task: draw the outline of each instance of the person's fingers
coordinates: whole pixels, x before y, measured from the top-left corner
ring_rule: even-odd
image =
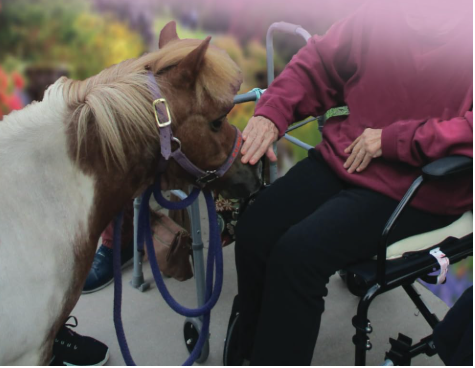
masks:
[[[359,143],[357,143],[357,145],[352,148],[352,152],[351,154],[343,165],[345,169],[349,168],[354,161],[356,157],[357,154],[361,148]]]
[[[253,129],[248,135],[247,139],[244,143],[241,149],[241,154],[243,155],[242,159],[241,159],[243,163],[247,163],[247,161],[246,162],[243,161],[245,157],[248,160],[251,156],[251,154],[249,154],[249,150],[256,139],[258,134],[258,129]]]
[[[356,170],[358,172],[362,172],[368,166],[372,159],[373,158],[372,155],[368,154],[366,154],[363,160]]]
[[[365,149],[359,149],[356,155],[354,160],[348,170],[348,173],[353,173],[359,166],[363,160],[366,154],[367,153],[363,150]]]
[[[243,140],[246,141],[248,137],[250,132],[253,130],[254,126],[254,118],[251,118],[248,122],[248,123],[244,129],[242,133]]]
[[[264,144],[264,142],[265,138],[263,133],[261,130],[257,130],[253,140],[245,155],[243,156],[242,161],[244,163],[249,163],[251,159],[258,151]],[[265,151],[266,148],[267,150],[268,145],[266,145],[263,154]]]
[[[352,151],[356,144],[360,141],[361,137],[360,135],[351,145],[347,147],[344,151],[346,153],[352,152]]]
[[[277,157],[274,151],[273,146],[273,142],[272,142],[266,153],[266,155],[271,162],[275,162],[277,161]]]
[[[267,135],[263,137],[263,141],[262,142],[250,159],[249,162],[252,166],[253,165],[258,162],[260,158],[264,155],[273,141],[273,137],[269,135]]]
[[[250,146],[251,142],[248,142],[250,137],[253,137],[255,133],[255,128],[253,123],[249,122],[249,123],[244,130],[242,134],[244,143],[242,148],[241,149],[241,153],[244,155],[246,151],[245,150]],[[245,134],[246,132],[246,136]]]

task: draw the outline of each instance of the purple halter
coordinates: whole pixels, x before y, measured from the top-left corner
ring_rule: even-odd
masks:
[[[196,178],[196,184],[202,187],[218,178],[222,177],[229,169],[237,157],[243,142],[242,135],[240,131],[235,126],[236,136],[232,151],[221,167],[215,170],[208,171],[204,171],[193,164],[181,150],[181,143],[173,134],[171,128],[171,116],[167,101],[161,94],[153,73],[148,71],[149,87],[154,98],[153,107],[157,124],[159,130],[160,138],[161,152],[162,158],[159,164],[160,171],[164,171],[169,159],[173,158],[183,169]],[[178,143],[179,148],[172,152],[171,145],[172,140]]]

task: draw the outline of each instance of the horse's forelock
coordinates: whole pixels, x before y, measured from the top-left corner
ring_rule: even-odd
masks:
[[[152,145],[156,144],[158,137],[151,107],[152,98],[148,85],[147,70],[151,70],[156,74],[179,63],[183,58],[201,44],[202,40],[185,40],[170,41],[163,49],[135,59],[131,59],[110,67],[95,76],[83,81],[68,80],[64,82],[63,95],[73,115],[71,123],[75,125],[76,136],[75,149],[76,160],[79,160],[86,146],[88,132],[94,124],[102,154],[107,164],[111,160],[124,169],[128,166],[124,144],[126,139],[128,145],[152,151]],[[223,50],[210,46],[206,53],[205,60],[195,83],[197,100],[200,105],[206,94],[218,103],[229,103],[239,88],[242,78],[240,69]]]

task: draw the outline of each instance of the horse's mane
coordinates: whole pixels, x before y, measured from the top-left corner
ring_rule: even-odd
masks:
[[[97,75],[83,81],[64,80],[63,96],[69,109],[73,111],[72,121],[76,126],[77,144],[76,159],[79,160],[82,149],[86,147],[88,131],[93,125],[97,135],[106,164],[111,159],[125,169],[127,163],[124,144],[126,137],[128,147],[132,144],[143,150],[152,150],[152,144],[159,139],[153,117],[152,98],[148,84],[147,69],[156,74],[178,64],[183,58],[201,44],[200,40],[187,39],[169,42],[163,49],[134,59],[130,59],[105,69]],[[201,103],[205,94],[214,99],[217,103],[231,101],[242,81],[240,69],[225,52],[211,45],[206,53],[204,62],[195,84],[197,102]]]

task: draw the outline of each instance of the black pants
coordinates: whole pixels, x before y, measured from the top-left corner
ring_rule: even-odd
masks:
[[[473,287],[469,287],[462,295],[452,308],[448,312],[444,319],[438,324],[434,330],[433,338],[436,349],[440,357],[443,361],[445,365],[456,366],[473,366]]]
[[[315,150],[309,150],[309,157],[300,162],[263,192],[242,216],[237,225],[235,250],[240,304],[240,322],[239,339],[243,355],[251,360],[251,365],[310,365],[320,326],[320,317],[324,309],[323,297],[327,295],[326,285],[331,275],[351,263],[374,256],[385,224],[399,202],[381,194],[363,188],[348,186],[335,175]],[[438,216],[410,208],[404,212],[392,234],[392,242],[420,233],[446,226],[457,217]],[[352,175],[364,175],[363,171]]]

